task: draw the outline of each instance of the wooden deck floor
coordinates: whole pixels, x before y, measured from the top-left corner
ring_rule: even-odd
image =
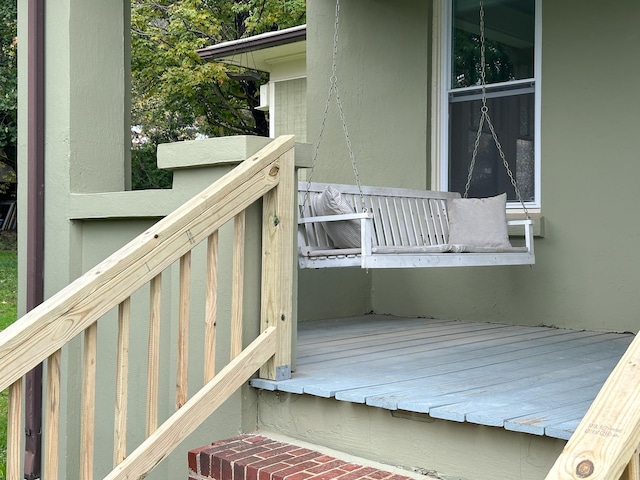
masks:
[[[544,327],[526,327],[487,323],[473,323],[416,318],[368,315],[360,317],[300,323],[298,331],[298,365],[290,381],[253,380],[252,385],[258,388],[325,397],[388,409],[426,413],[436,418],[501,427],[511,430],[564,439],[568,439],[609,374],[632,340],[634,335],[569,330]]]

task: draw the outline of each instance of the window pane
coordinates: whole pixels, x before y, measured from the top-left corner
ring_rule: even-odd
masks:
[[[486,57],[486,84],[531,78],[534,77],[535,9],[535,0],[496,0],[485,2],[484,10]],[[479,0],[454,0],[453,4],[452,65],[452,79],[451,88],[459,88],[480,85],[481,66],[480,55]]]
[[[534,122],[534,93],[502,95],[494,96],[487,101],[490,117],[507,162],[517,184],[524,201],[534,201],[535,187]],[[468,100],[461,98],[454,98],[450,104],[449,147],[450,156],[449,187],[451,191],[464,192],[476,138],[482,103],[480,99]],[[479,143],[478,152],[469,191],[469,197],[484,197],[507,193],[509,201],[519,201],[491,134],[488,126],[485,121]]]

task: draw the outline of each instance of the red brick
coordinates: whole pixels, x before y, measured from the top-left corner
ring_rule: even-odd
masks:
[[[371,480],[386,479],[392,475],[390,472],[388,472],[380,470],[376,470],[368,475],[368,479],[369,478],[373,479]]]
[[[339,477],[340,480],[357,480],[365,478],[369,474],[375,471],[375,469],[370,467],[365,467],[359,466],[360,468],[347,473]]]
[[[219,480],[221,480],[222,476],[222,463],[223,463],[219,457],[215,455],[211,457],[211,470],[209,476],[214,479]]]
[[[189,467],[193,472],[197,472],[197,458],[200,454],[201,452],[206,451],[210,448],[208,445],[202,447],[191,450],[188,453],[188,457]]]
[[[330,456],[326,455],[321,455],[318,459],[317,457],[317,461],[322,462],[327,462],[331,461],[336,460],[335,457]]]
[[[258,475],[259,471],[258,468],[252,465],[248,465],[246,468],[245,473],[245,480],[258,480]]]
[[[199,469],[198,473],[204,476],[209,476],[211,472],[211,465],[212,459],[211,455],[207,452],[202,452],[198,455],[199,459]]]
[[[244,440],[251,443],[255,443],[265,441],[274,442],[274,441],[266,437],[258,435],[247,435],[249,436],[244,436]]]
[[[218,480],[227,479],[232,480],[233,478],[233,472],[232,465],[230,462],[224,461],[223,460],[219,463],[221,463],[221,468],[220,479]]]
[[[290,452],[293,455],[298,456],[302,456],[310,453],[314,453],[321,456],[320,452],[316,452],[307,448],[299,447],[294,450]]]
[[[308,469],[309,472],[316,474],[320,473],[337,468],[345,464],[346,462],[336,459],[332,457],[328,457],[320,457],[328,459],[319,464],[318,466]],[[315,459],[316,462],[321,461],[320,459]]]
[[[272,472],[273,472],[273,465],[280,464],[287,466],[292,465],[291,460],[295,458],[288,454],[284,454],[278,456],[266,458],[251,463],[251,465],[259,469],[265,468]]]
[[[317,474],[308,478],[311,480],[332,480],[338,478],[345,473],[344,471],[339,468],[334,468]]]
[[[308,472],[304,471],[303,472],[299,472],[289,475],[288,475],[283,479],[286,480],[304,480],[309,478],[313,476],[314,475]]]
[[[310,460],[314,460],[317,463],[319,463],[319,459],[325,456],[322,453],[318,452],[310,451],[312,450],[305,449],[307,453],[305,453],[301,455],[296,455],[294,458],[296,462],[301,462],[299,463],[305,462]],[[291,454],[292,454],[296,452],[291,452]]]
[[[278,463],[261,469],[259,471],[258,480],[280,480],[284,477],[277,475],[277,472],[282,469],[287,467],[288,465],[284,463]]]
[[[222,458],[227,461],[235,462],[236,461],[245,461],[256,458],[260,457],[260,459],[266,458],[265,453],[267,456],[270,451],[269,449],[262,447],[253,448],[241,451],[231,452],[224,452],[218,455]]]
[[[348,472],[362,468],[362,466],[357,464],[351,463],[345,463],[344,465],[340,467],[342,469]]]
[[[188,454],[190,480],[363,480],[411,480],[407,477],[353,463],[346,462],[336,458],[313,450],[276,441],[260,435],[241,435],[230,439],[213,442],[211,445],[192,450]]]
[[[309,461],[307,462],[297,462],[292,465],[290,465],[281,470],[276,471],[275,473],[282,476],[283,478],[300,471],[307,471],[311,468],[317,466],[317,462]],[[314,473],[309,472],[310,476]]]
[[[275,446],[271,449],[261,454],[266,458],[273,457],[273,456],[280,455],[284,453],[289,454],[297,448],[291,445],[285,445],[281,444]]]
[[[239,462],[233,464],[233,480],[245,480],[246,478],[246,464]]]

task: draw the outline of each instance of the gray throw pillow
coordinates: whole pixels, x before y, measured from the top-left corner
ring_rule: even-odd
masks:
[[[466,245],[478,247],[501,248],[510,248],[511,246],[508,235],[508,229],[506,217],[506,193],[494,197],[484,198],[453,199],[448,201],[449,231],[449,239],[448,243],[453,244]]]
[[[323,223],[323,227],[329,237],[338,248],[349,248],[360,247],[361,229],[359,220],[344,220],[346,221],[326,222]],[[315,215],[321,216],[354,213],[352,206],[344,199],[339,191],[333,187],[328,185],[323,192],[312,199],[312,204]]]

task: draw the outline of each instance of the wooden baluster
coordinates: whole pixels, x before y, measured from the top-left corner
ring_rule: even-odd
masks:
[[[57,350],[48,358],[47,365],[46,376],[47,394],[45,402],[46,428],[44,438],[44,463],[43,468],[44,478],[48,480],[57,480],[58,476],[59,437],[60,415],[60,388],[61,366],[61,350]]]
[[[116,379],[115,415],[114,436],[114,467],[126,458],[126,448],[128,393],[129,341],[131,297],[129,297],[119,305],[118,318],[118,329]]]
[[[9,480],[21,480],[21,441],[24,430],[22,426],[23,383],[21,378],[9,387],[8,407],[7,442],[6,463],[6,478]]]
[[[148,341],[148,360],[147,383],[147,395],[146,399],[147,403],[146,434],[148,438],[157,428],[158,418],[159,365],[160,357],[160,336],[161,302],[162,274],[159,274],[150,281],[150,311]]]
[[[84,331],[83,385],[82,390],[81,423],[80,456],[80,480],[91,480],[93,477],[93,464],[95,417],[95,401],[97,346],[97,323],[94,323]]]
[[[191,261],[191,252],[189,251],[181,257],[180,262],[179,297],[178,339],[176,389],[176,409],[180,408],[187,402],[188,388],[188,352],[190,301],[190,283]]]
[[[218,248],[219,238],[218,231],[214,231],[208,238],[207,249],[207,278],[205,312],[204,359],[204,379],[205,383],[209,382],[215,375],[216,330],[217,320],[217,295],[218,273]]]
[[[620,480],[640,480],[640,456],[639,451],[637,448],[632,457],[623,474],[620,478]]]
[[[234,222],[234,239],[233,262],[232,301],[231,328],[231,359],[235,358],[242,350],[242,318],[244,275],[245,226],[245,210],[236,215]]]

